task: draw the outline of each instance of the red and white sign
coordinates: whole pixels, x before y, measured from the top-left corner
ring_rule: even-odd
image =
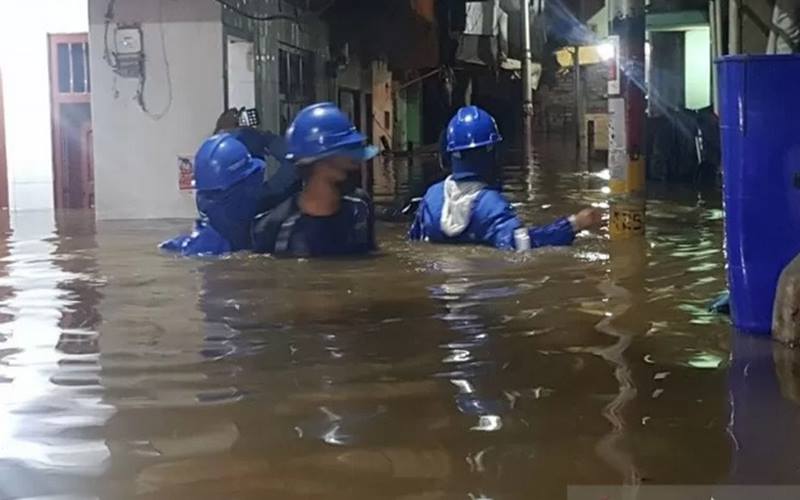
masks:
[[[194,190],[195,186],[194,171],[194,158],[190,156],[178,156],[178,172],[179,176],[178,178],[179,190],[184,191],[189,191]]]

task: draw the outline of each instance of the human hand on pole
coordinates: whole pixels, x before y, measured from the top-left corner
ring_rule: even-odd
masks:
[[[584,230],[598,228],[602,222],[602,212],[596,208],[586,208],[571,217],[570,219],[576,232],[579,232]]]

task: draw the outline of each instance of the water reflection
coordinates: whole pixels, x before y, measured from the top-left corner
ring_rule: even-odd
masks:
[[[800,362],[800,353],[779,344],[774,344],[766,339],[737,335],[733,340],[729,373],[730,409],[729,429],[734,447],[729,480],[731,484],[797,485],[800,460],[798,449],[800,438],[794,430],[800,420],[800,402],[797,391]]]
[[[631,368],[625,354],[636,336],[646,332],[635,318],[634,325],[626,324],[625,319],[627,313],[641,306],[644,296],[644,274],[647,264],[647,242],[641,238],[625,241],[614,241],[609,243],[610,267],[608,281],[601,284],[600,289],[606,297],[606,315],[596,326],[598,331],[615,339],[614,344],[594,350],[594,353],[610,363],[614,368],[614,377],[618,384],[618,393],[610,403],[604,408],[603,415],[612,426],[612,431],[597,444],[598,454],[621,474],[625,485],[634,486],[641,484],[641,474],[638,470],[632,455],[625,445],[629,424],[625,421],[624,412],[627,406],[636,399],[638,392]]]
[[[501,393],[483,394],[487,390],[480,385],[495,378],[499,360],[493,359],[491,352],[491,327],[483,319],[483,308],[489,309],[493,298],[506,298],[515,295],[515,283],[482,282],[474,277],[476,270],[480,269],[480,264],[466,259],[451,257],[439,261],[438,271],[444,275],[444,283],[430,288],[433,300],[441,303],[444,312],[440,317],[455,334],[454,338],[440,346],[445,352],[442,362],[444,371],[437,375],[447,378],[456,389],[456,406],[461,413],[477,418],[469,428],[474,431],[494,432],[503,429],[503,416],[509,404],[501,398]],[[480,450],[474,456],[481,456],[485,450]],[[481,467],[479,460],[475,467]]]
[[[78,244],[88,255],[83,259],[62,258],[60,245],[69,245],[66,238],[59,238],[50,212],[14,214],[2,265],[4,269],[0,284],[4,292],[1,303],[4,316],[0,369],[0,469],[0,494],[10,497],[25,496],[20,492],[61,493],[65,487],[63,480],[70,477],[98,477],[106,471],[110,453],[99,431],[114,413],[114,408],[104,401],[98,377],[99,369],[96,345],[98,315],[95,309],[99,295],[94,291],[83,293],[98,285],[91,262],[92,242],[84,240]],[[80,344],[81,348],[71,349],[66,346]],[[45,477],[53,479],[52,483],[40,480]],[[76,489],[80,482],[70,481]]]
[[[637,243],[611,244],[603,234],[581,234],[574,248],[545,250],[519,255],[479,248],[441,247],[407,243],[403,223],[379,226],[382,253],[367,260],[277,261],[268,257],[240,255],[220,260],[185,260],[160,255],[153,245],[185,225],[184,221],[94,222],[86,213],[15,221],[0,245],[0,497],[199,498],[564,498],[566,484],[705,484],[732,481],[788,483],[799,480],[791,435],[777,433],[797,420],[797,370],[791,351],[773,349],[770,343],[730,346],[728,322],[705,311],[706,302],[725,286],[719,201],[666,193],[648,205],[648,239]],[[591,203],[601,207],[607,200],[604,171],[585,172],[556,146],[541,147],[535,168],[507,167],[505,189],[526,222],[542,223]],[[415,165],[392,175],[409,186],[428,176]]]

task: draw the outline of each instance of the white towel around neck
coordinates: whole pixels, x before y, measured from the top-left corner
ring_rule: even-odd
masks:
[[[449,237],[456,237],[463,233],[469,225],[472,213],[474,203],[481,191],[486,187],[485,183],[473,181],[455,181],[451,176],[446,179],[444,185],[444,201],[440,223],[441,229],[444,234]]]

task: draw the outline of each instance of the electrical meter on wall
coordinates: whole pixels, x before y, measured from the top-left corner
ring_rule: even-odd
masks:
[[[141,27],[137,25],[119,25],[115,32],[115,49],[116,69],[117,73],[124,77],[137,78],[141,76],[143,69],[144,52],[143,47],[143,39]]]

